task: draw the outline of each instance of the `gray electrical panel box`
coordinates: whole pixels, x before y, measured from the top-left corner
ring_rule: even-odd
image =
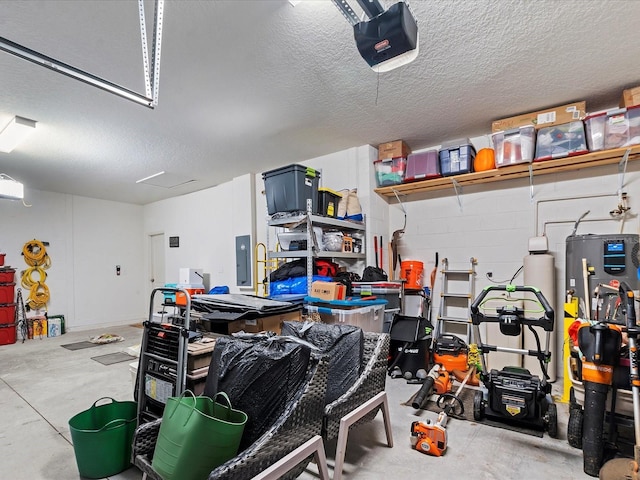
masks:
[[[251,287],[251,258],[250,235],[236,236],[236,275],[237,281],[236,285],[242,287]]]
[[[593,298],[594,289],[600,284],[609,284],[610,280],[625,281],[633,291],[638,289],[639,245],[639,236],[635,234],[588,234],[568,236],[566,240],[566,290],[574,290],[574,295],[581,299],[585,299],[584,292],[583,258],[586,259],[589,272],[588,281],[589,299]],[[598,312],[598,319],[605,319],[601,316],[606,312]],[[604,306],[599,305],[598,309]]]

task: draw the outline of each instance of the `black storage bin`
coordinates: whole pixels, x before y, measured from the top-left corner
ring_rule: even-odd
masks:
[[[318,188],[320,177],[320,172],[312,168],[294,164],[263,173],[267,203],[268,214],[272,215],[279,212],[290,212],[301,211],[306,212],[307,198],[312,200],[312,213],[318,214]]]
[[[341,198],[340,194],[330,189],[326,188],[318,188],[318,211],[320,215],[335,218],[337,217],[338,204]]]

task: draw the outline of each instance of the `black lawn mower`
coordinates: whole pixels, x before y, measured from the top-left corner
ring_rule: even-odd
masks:
[[[470,307],[478,349],[481,355],[482,371],[480,375],[481,389],[476,392],[474,399],[474,419],[481,422],[485,417],[519,427],[548,432],[549,436],[556,438],[558,434],[557,423],[557,408],[551,396],[551,386],[546,368],[551,355],[549,349],[550,335],[554,327],[554,312],[540,290],[530,286],[498,285],[485,287]],[[498,323],[502,334],[509,336],[519,336],[526,325],[533,334],[536,341],[536,350],[519,349],[482,344],[478,325],[489,322]],[[540,318],[527,318],[524,309],[511,305],[507,305],[496,308],[496,316],[485,315],[480,311],[485,301],[503,299],[502,297],[486,297],[491,292],[528,292],[535,295],[536,300],[532,300],[541,306],[543,314]],[[493,352],[505,352],[538,358],[544,378],[534,375],[527,369],[520,367],[505,367],[500,370],[494,369],[487,371],[486,354]],[[539,335],[534,327],[541,327],[546,334],[546,343],[544,351],[541,347]]]

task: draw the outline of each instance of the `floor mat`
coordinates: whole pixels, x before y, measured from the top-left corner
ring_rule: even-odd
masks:
[[[136,359],[136,357],[130,355],[124,352],[118,352],[92,357],[90,358],[104,365],[110,365],[127,361],[131,361]]]
[[[75,343],[60,345],[63,347],[67,349],[72,351],[99,346],[100,344],[95,343],[88,341],[82,341],[80,342],[75,342]]]
[[[481,424],[526,434],[542,438],[544,433],[539,430],[511,424],[487,418],[477,421],[473,418],[473,400],[476,390],[469,388],[465,388],[460,395],[460,399],[463,403],[464,409],[462,414],[458,415],[451,414],[450,417],[465,420],[472,421]],[[444,409],[437,406],[437,395],[432,395],[427,403],[424,407],[424,409],[432,412],[439,413]],[[403,405],[411,406],[414,398],[418,392],[421,386],[417,385],[416,393],[406,402]],[[459,411],[459,406],[456,406],[456,411]]]

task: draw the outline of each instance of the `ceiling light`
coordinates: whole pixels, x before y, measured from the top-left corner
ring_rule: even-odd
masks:
[[[154,178],[165,174],[165,171],[161,171],[157,173],[156,173],[138,180],[137,179],[136,183],[142,183]]]
[[[9,176],[5,174],[0,174],[0,198],[15,200],[22,199],[24,198],[24,189],[23,184],[15,180]]]
[[[36,125],[36,121],[17,116],[15,116],[5,127],[0,133],[0,152],[9,153],[27,138],[35,129]]]
[[[170,189],[188,183],[195,182],[195,180],[186,176],[169,172],[162,171],[136,181],[136,183],[150,185]]]

